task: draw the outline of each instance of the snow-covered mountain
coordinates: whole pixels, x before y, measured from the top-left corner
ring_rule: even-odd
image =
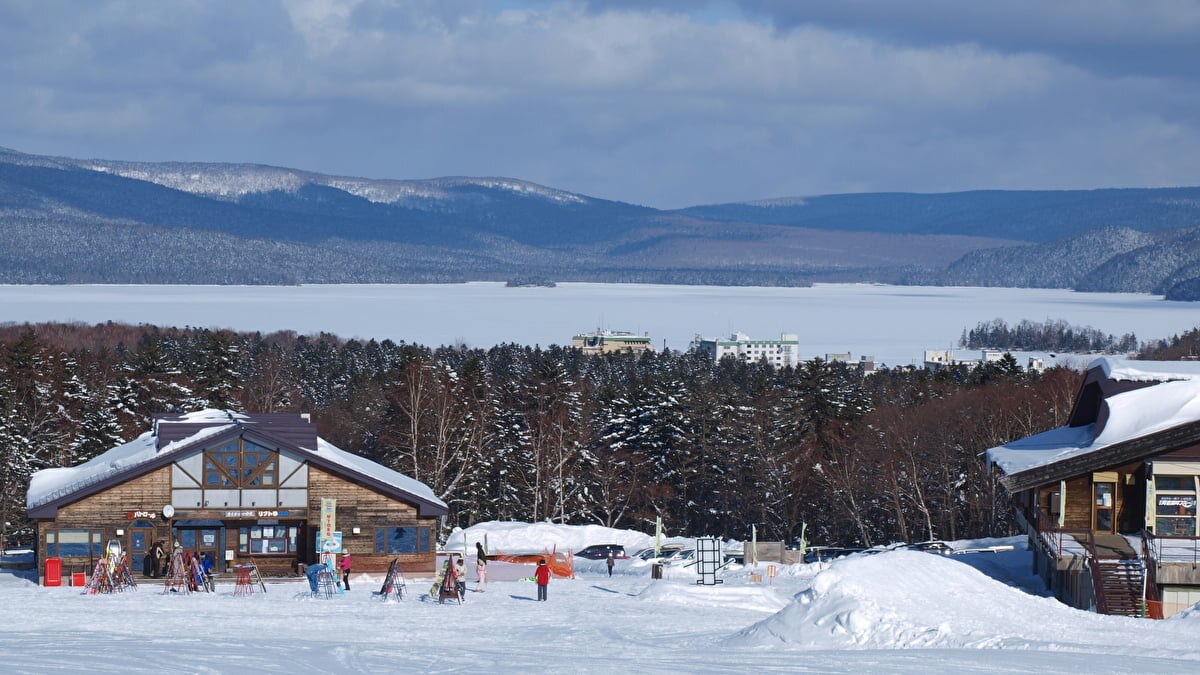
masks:
[[[112,282],[233,283],[453,281],[503,279],[533,274],[550,279],[746,285],[802,285],[821,280],[1043,286],[1163,292],[1200,277],[1199,237],[1187,234],[1200,226],[1200,188],[1024,192],[984,191],[931,195],[885,193],[774,199],[667,211],[577,194],[513,178],[449,177],[411,180],[350,177],[256,164],[177,162],[156,163],[41,156],[0,148],[0,224],[9,246],[0,252],[0,283]]]

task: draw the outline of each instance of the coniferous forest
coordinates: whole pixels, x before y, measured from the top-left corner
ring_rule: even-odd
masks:
[[[1024,373],[1011,358],[972,370],[885,370],[865,377],[855,368],[813,359],[792,370],[728,359],[715,365],[697,354],[670,352],[592,357],[568,348],[508,344],[482,349],[340,339],[334,335],[259,334],[107,324],[93,326],[66,324],[0,326],[0,491],[4,518],[18,537],[29,536],[23,510],[29,475],[40,468],[75,465],[145,431],[152,413],[216,407],[261,412],[309,412],[324,439],[428,483],[451,507],[447,527],[494,519],[586,523],[649,530],[660,515],[670,533],[747,538],[754,524],[761,538],[790,539],[805,531],[812,544],[866,544],[1013,534],[1010,507],[979,455],[985,448],[1065,423],[1081,376],[1072,370]]]

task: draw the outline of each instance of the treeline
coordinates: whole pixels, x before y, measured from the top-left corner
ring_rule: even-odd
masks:
[[[786,370],[729,359],[715,365],[698,355],[673,352],[585,357],[572,348],[538,348],[509,344],[482,350],[341,339],[332,335],[254,334],[202,329],[168,329],[112,324],[94,326],[51,324],[0,327],[0,464],[4,519],[22,527],[28,475],[40,468],[77,464],[145,430],[152,412],[218,407],[260,412],[310,412],[329,441],[426,482],[451,505],[447,527],[494,519],[591,523],[647,530],[660,515],[673,533],[746,537],[753,523],[766,538],[793,538],[806,523],[809,540],[823,544],[871,544],[894,541],[1012,534],[1009,503],[985,467],[979,452],[991,446],[1064,423],[1080,378],[1074,371],[1022,372],[1011,359],[972,370],[949,368],[933,374],[911,369],[887,370],[865,377],[854,368],[817,359]]]
[[[1200,328],[1195,328],[1178,335],[1169,338],[1151,341],[1145,344],[1139,354],[1137,358],[1148,360],[1200,360]]]
[[[1023,320],[1011,327],[1001,318],[979,323],[974,329],[964,329],[959,342],[961,347],[977,349],[989,348],[1020,351],[1132,353],[1138,350],[1137,335],[1130,333],[1119,337],[1104,333],[1094,328],[1073,326],[1062,320],[1049,320],[1042,322]]]

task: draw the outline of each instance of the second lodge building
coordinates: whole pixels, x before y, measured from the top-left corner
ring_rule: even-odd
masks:
[[[1162,618],[1182,611],[1200,601],[1200,511],[1196,508],[1200,487],[1200,362],[1161,362],[1099,358],[1090,365],[1065,426],[988,449],[987,458],[1001,474],[1000,482],[1016,500],[1015,518],[1028,535],[1035,568],[1060,600],[1082,609],[1093,609],[1101,613]]]
[[[355,571],[385,571],[390,560],[398,558],[404,572],[433,573],[438,521],[448,508],[425,484],[362,457],[343,451],[319,437],[308,415],[292,413],[248,414],[213,409],[185,414],[155,416],[153,429],[78,466],[42,470],[33,475],[27,495],[28,515],[36,524],[39,575],[44,575],[46,558],[60,558],[63,572],[91,572],[109,540],[117,540],[129,554],[135,573],[141,573],[143,558],[157,541],[176,542],[186,549],[211,554],[219,572],[251,557],[266,576],[290,574],[295,563],[316,560],[323,499],[335,499],[335,527],[342,535],[342,551],[353,555]]]

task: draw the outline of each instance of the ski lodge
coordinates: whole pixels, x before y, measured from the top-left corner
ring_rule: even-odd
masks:
[[[1101,357],[1090,365],[1065,426],[987,450],[988,461],[999,471],[1000,482],[1014,498],[1017,521],[1028,535],[1036,569],[1061,601],[1101,613],[1160,618],[1177,613],[1200,601],[1200,540],[1197,522],[1197,497],[1200,492],[1200,363],[1137,361]]]
[[[252,558],[266,577],[291,575],[295,562],[314,562],[321,551],[353,554],[355,572],[385,571],[390,561],[398,558],[404,572],[433,573],[438,519],[447,513],[447,506],[425,484],[362,457],[343,451],[319,437],[308,415],[292,413],[248,414],[213,409],[185,414],[154,416],[153,429],[78,466],[43,470],[32,475],[27,498],[27,514],[36,524],[39,576],[45,576],[47,559],[59,559],[63,573],[91,571],[108,541],[115,540],[129,553],[135,574],[141,574],[143,558],[156,542],[177,543],[186,550],[211,554],[219,573]]]

